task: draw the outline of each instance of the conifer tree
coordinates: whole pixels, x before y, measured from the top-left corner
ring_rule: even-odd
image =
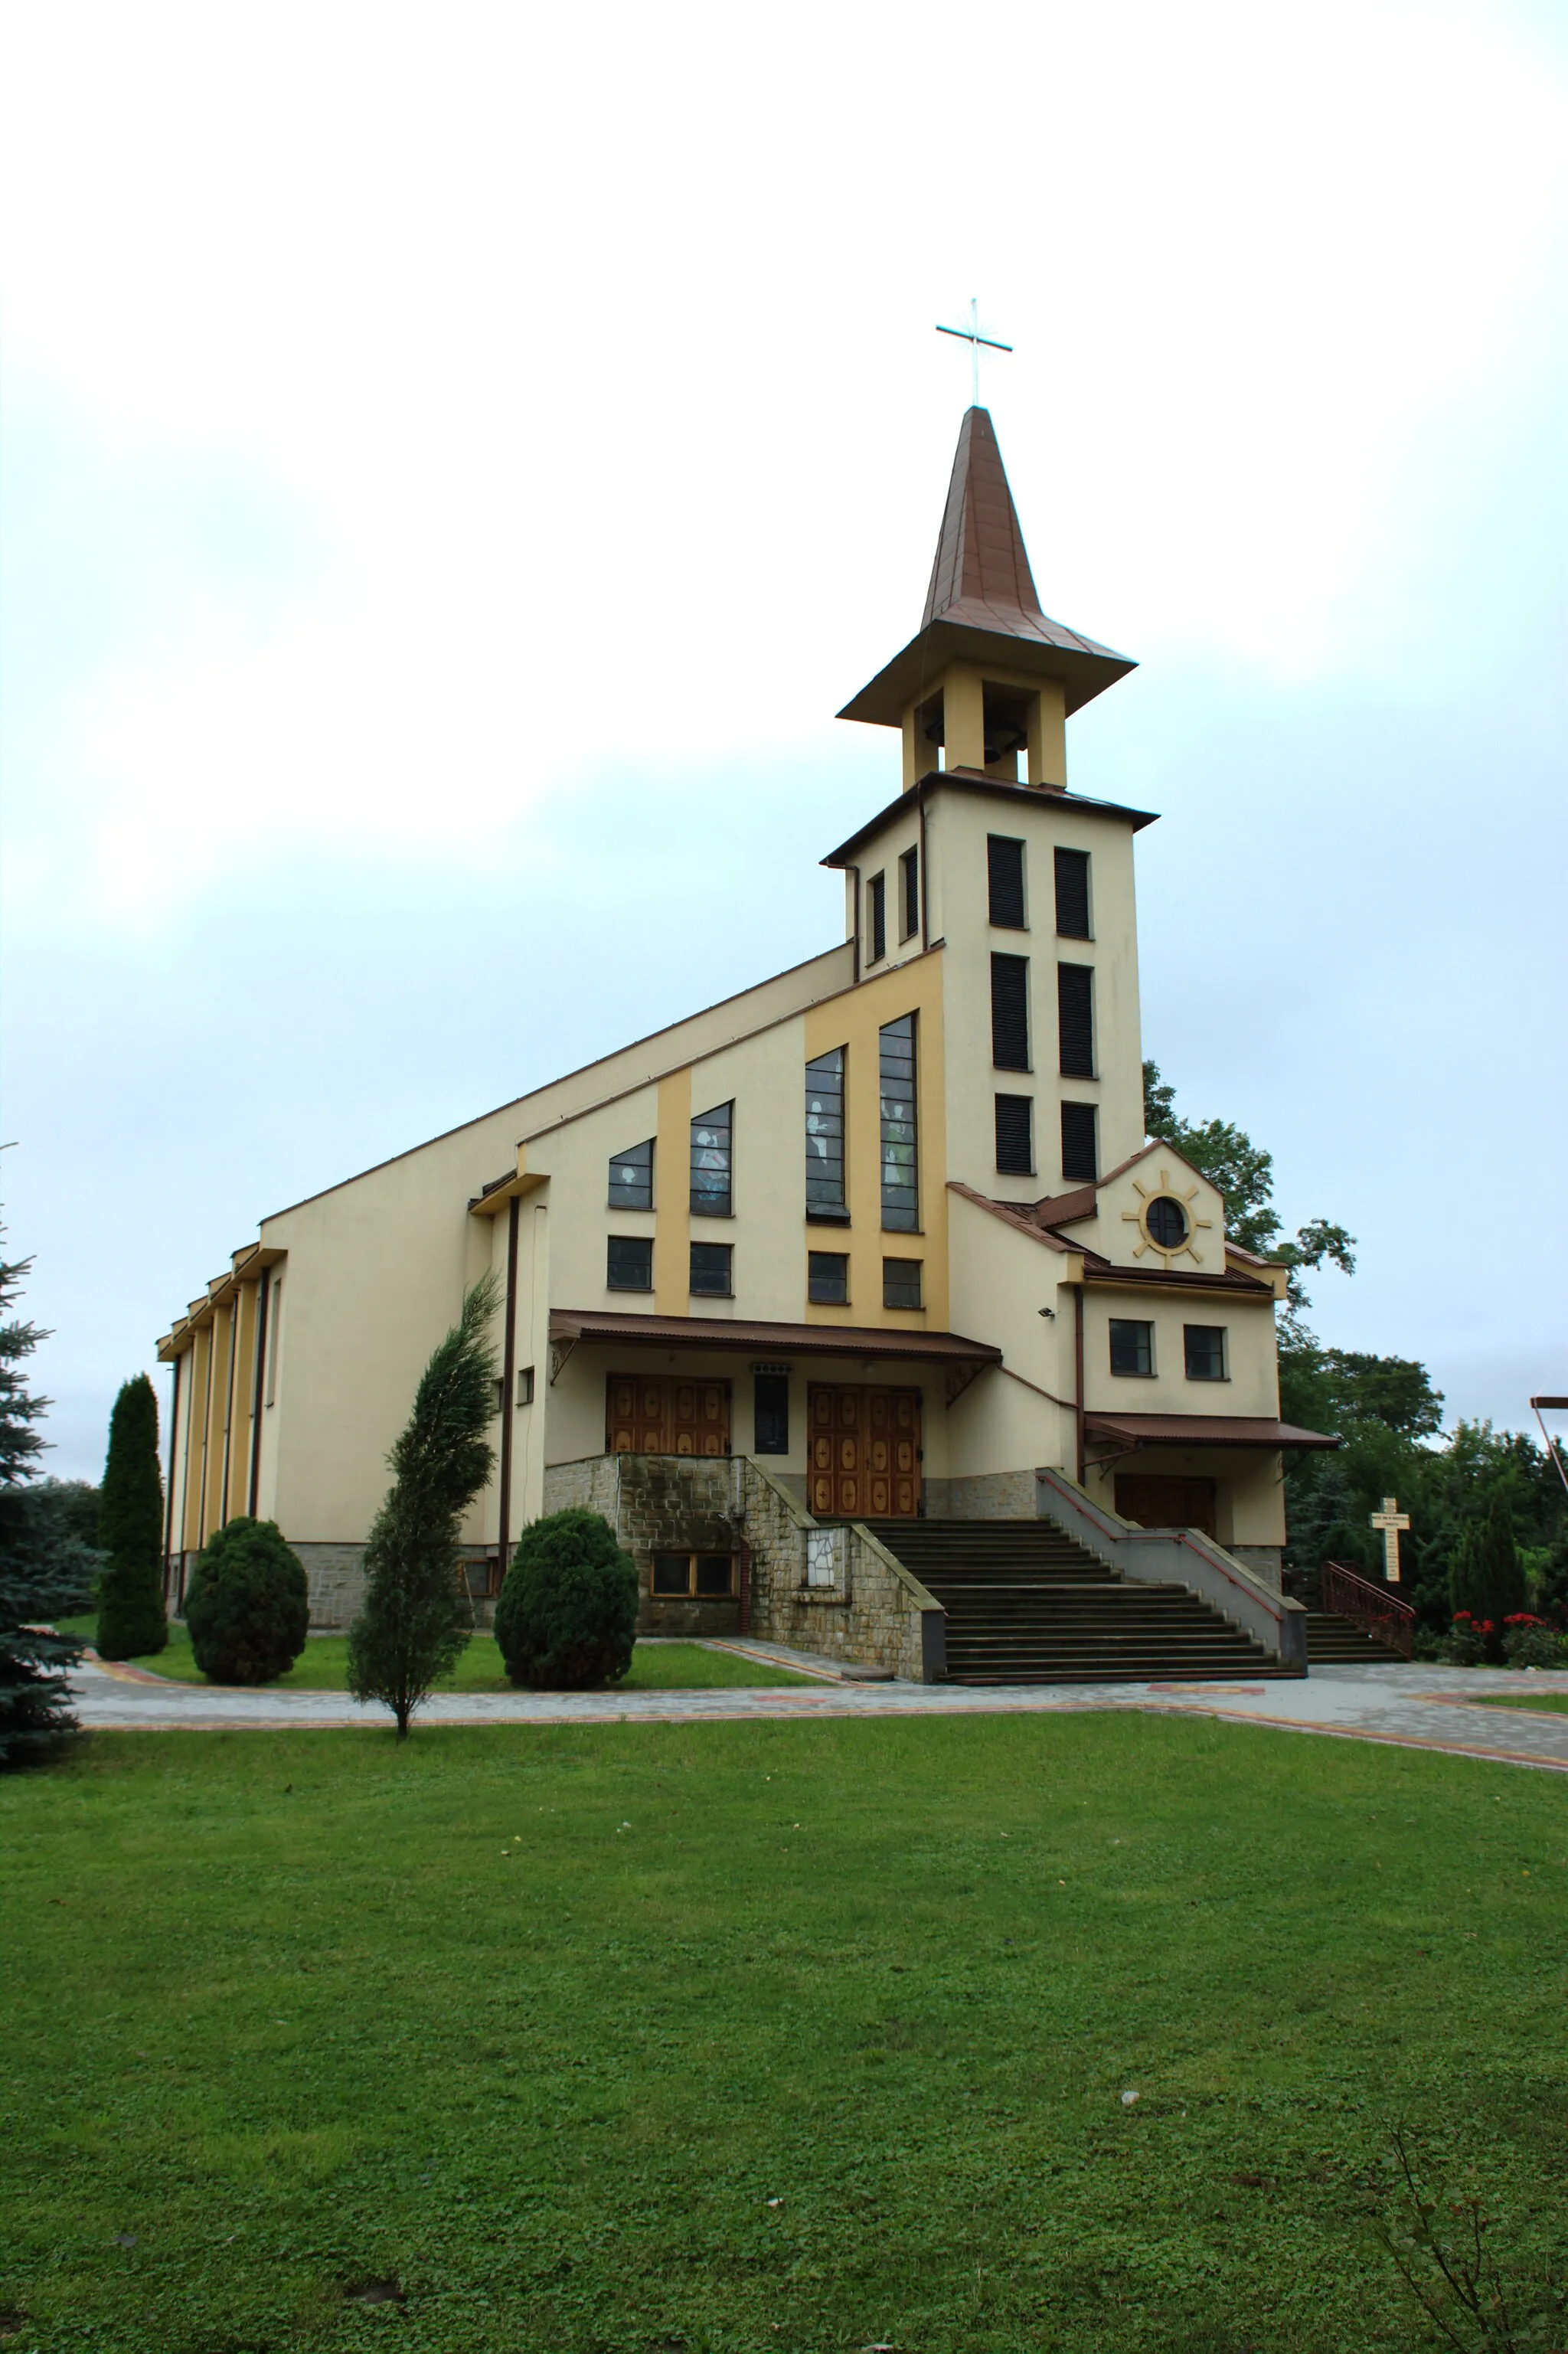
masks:
[[[164,1495],[158,1452],[158,1408],[151,1379],[142,1373],[122,1386],[112,1411],[100,1509],[99,1539],[107,1559],[101,1580],[97,1648],[107,1660],[140,1657],[163,1650],[168,1639],[163,1594]]]
[[[44,1755],[61,1736],[78,1730],[69,1704],[68,1670],[81,1657],[81,1645],[50,1632],[50,1622],[79,1605],[82,1547],[59,1545],[51,1530],[39,1527],[27,1481],[35,1478],[45,1442],[34,1426],[51,1402],[28,1391],[24,1363],[47,1333],[11,1313],[31,1262],[0,1262],[0,1766],[22,1765]]]
[[[1449,1566],[1450,1599],[1454,1613],[1467,1612],[1478,1622],[1489,1622],[1494,1631],[1487,1640],[1489,1657],[1500,1658],[1505,1619],[1525,1608],[1525,1579],[1509,1507],[1501,1498],[1495,1498],[1485,1518],[1466,1524]]]
[[[366,1550],[366,1589],[362,1608],[350,1629],[348,1681],[356,1698],[381,1702],[395,1712],[399,1741],[408,1734],[410,1717],[438,1681],[453,1670],[471,1631],[471,1612],[459,1587],[461,1525],[464,1513],[490,1479],[496,1458],[486,1433],[494,1413],[495,1363],[484,1334],[498,1300],[493,1278],[486,1277],[465,1295],[459,1321],[436,1348],[419,1382],[410,1420],[387,1458],[394,1481],[371,1529]]]

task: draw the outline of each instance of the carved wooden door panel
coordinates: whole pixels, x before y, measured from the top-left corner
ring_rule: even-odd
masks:
[[[1154,1528],[1192,1527],[1217,1541],[1215,1482],[1211,1479],[1175,1476],[1117,1474],[1115,1481],[1116,1510],[1121,1517],[1141,1526]]]
[[[730,1450],[730,1385],[724,1380],[611,1373],[607,1379],[605,1450],[609,1453],[673,1454],[726,1457]]]
[[[915,1517],[920,1494],[920,1392],[913,1390],[825,1384],[808,1386],[808,1503],[813,1514],[821,1518]]]

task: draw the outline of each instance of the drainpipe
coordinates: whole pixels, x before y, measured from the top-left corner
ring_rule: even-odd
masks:
[[[165,1502],[164,1554],[164,1596],[166,1609],[169,1598],[169,1567],[173,1552],[175,1475],[178,1441],[178,1422],[183,1355],[176,1355],[174,1362],[175,1373],[170,1427],[168,1482]]]
[[[506,1573],[509,1539],[515,1383],[515,1316],[519,1246],[520,1199],[514,1194],[508,1203],[507,1259],[502,1385],[502,1419],[498,1505],[498,1565],[497,1590]]]
[[[1086,1448],[1085,1426],[1085,1322],[1084,1288],[1081,1283],[1073,1287],[1075,1294],[1075,1386],[1076,1479],[1081,1487],[1085,1483],[1086,1469]]]

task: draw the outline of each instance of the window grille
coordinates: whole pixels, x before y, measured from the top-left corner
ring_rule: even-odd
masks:
[[[1015,955],[993,954],[991,960],[992,1057],[995,1067],[1019,1071],[1029,1070],[1028,960]]]
[[[654,1140],[650,1139],[611,1157],[609,1172],[609,1206],[635,1209],[652,1209],[653,1205],[653,1171]]]
[[[836,1048],[806,1065],[806,1215],[809,1220],[845,1222],[848,1216],[845,1192],[844,1125],[845,1048]]]
[[[1089,918],[1089,854],[1057,847],[1054,853],[1056,931],[1064,937],[1086,939],[1091,937]]]
[[[694,1118],[691,1123],[690,1211],[693,1214],[728,1216],[732,1209],[732,1154],[734,1102],[730,1102]]]
[[[911,1013],[880,1029],[880,1096],[882,1224],[885,1230],[915,1231],[918,1225],[917,1131],[915,1014]]]
[[[998,1173],[1033,1174],[1033,1098],[1015,1095],[998,1095],[995,1098],[995,1162]]]
[[[885,875],[879,874],[870,879],[868,886],[868,963],[874,964],[882,960],[885,954]]]
[[[1126,1376],[1152,1376],[1154,1370],[1153,1349],[1153,1328],[1151,1322],[1136,1320],[1110,1319],[1109,1323],[1109,1364],[1112,1374]]]
[[[899,864],[901,888],[901,938],[907,939],[920,930],[919,878],[919,853],[917,847],[913,847],[901,856]]]
[[[1061,1107],[1061,1151],[1063,1178],[1069,1182],[1090,1182],[1097,1178],[1097,1107],[1091,1103],[1064,1101]]]
[[[1062,962],[1057,967],[1059,1040],[1059,1069],[1063,1076],[1095,1076],[1093,1026],[1093,968]]]
[[[1022,840],[988,835],[989,920],[995,928],[1025,929],[1024,866],[1024,844]]]

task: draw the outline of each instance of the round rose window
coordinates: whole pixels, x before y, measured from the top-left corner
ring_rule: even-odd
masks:
[[[1186,1214],[1180,1203],[1168,1194],[1159,1194],[1148,1203],[1144,1215],[1148,1234],[1158,1247],[1169,1250],[1177,1249],[1186,1241],[1188,1231]]]

